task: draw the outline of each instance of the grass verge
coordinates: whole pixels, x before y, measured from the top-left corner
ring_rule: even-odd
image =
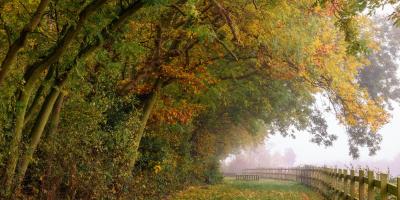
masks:
[[[319,200],[323,199],[322,197],[308,188],[300,184],[293,182],[270,180],[248,181],[237,181],[230,178],[226,178],[223,183],[215,185],[205,186],[190,187],[183,191],[174,195],[169,199],[178,200],[248,200]]]

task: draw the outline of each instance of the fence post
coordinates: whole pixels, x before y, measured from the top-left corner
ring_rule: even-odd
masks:
[[[358,175],[359,179],[358,178],[359,186],[359,200],[364,200],[365,196],[365,189],[364,178],[365,174],[364,170],[360,169],[359,172],[359,177]]]
[[[312,177],[312,167],[309,167],[308,170],[308,178],[309,182],[308,180],[309,186],[312,186],[312,180],[314,180],[310,177]]]
[[[330,188],[332,184],[331,173],[331,169],[327,168],[325,168],[325,180],[327,184],[325,185],[329,188],[326,189],[329,189]]]
[[[298,170],[298,172],[297,172],[299,176],[300,182],[303,183],[303,180],[301,166]]]
[[[335,198],[335,190],[334,192],[335,184],[335,178],[334,173],[335,175],[335,169],[330,169],[330,181],[331,179],[330,183],[330,187],[333,197],[334,200]]]
[[[322,186],[321,181],[323,178],[322,177],[321,168],[317,168],[316,171],[317,169],[316,173],[317,171],[317,176],[316,183],[318,187],[319,185],[320,190],[324,189],[322,188],[323,184]]]
[[[337,188],[339,187],[337,175],[338,175],[338,170],[336,167],[333,172],[333,191],[334,189],[333,194],[333,199],[337,199],[338,197],[337,192]]]
[[[338,179],[337,177],[338,183],[338,199],[341,199],[341,195],[342,187],[343,183],[342,185],[342,169],[338,169]]]
[[[300,168],[297,168],[295,174],[296,172],[296,177],[299,182],[301,183],[302,182],[301,179],[302,181],[301,177],[301,173]]]
[[[320,187],[324,194],[325,194],[325,183],[324,185],[325,181],[325,177],[324,170],[323,168],[319,168],[318,171],[319,177],[318,175],[318,180],[319,180],[317,184],[321,186]]]
[[[348,174],[347,171],[348,173],[347,169],[345,169],[343,170],[344,178],[344,199],[346,199],[347,194],[349,194],[348,182],[347,175]]]
[[[342,173],[341,169],[337,169],[337,199],[341,199],[342,183]]]
[[[278,167],[276,170],[276,179],[279,180],[280,180],[280,170]]]
[[[326,192],[326,187],[325,189],[326,184],[325,186],[326,181],[324,180],[326,180],[325,175],[325,168],[319,168],[319,178],[320,186],[322,190],[324,193],[325,194]]]
[[[309,184],[308,179],[309,181],[308,176],[308,167],[304,167],[303,171],[304,169],[304,181],[306,185],[309,185],[308,182]]]
[[[314,187],[315,183],[314,184],[315,180],[314,178],[315,176],[315,171],[314,167],[311,167],[309,172],[310,174],[309,173],[310,181],[310,186],[313,187]]]
[[[314,168],[313,171],[313,187],[317,189],[318,191],[320,188],[318,182],[320,181],[318,181],[320,177],[319,178],[319,173],[318,168]]]
[[[273,168],[271,171],[271,179],[275,179],[275,170]]]
[[[309,172],[311,173],[309,174],[310,180],[310,184],[313,188],[315,180],[314,178],[315,176],[314,172],[315,174],[314,167],[311,167]]]
[[[297,170],[297,175],[299,176],[300,182],[301,183],[303,183],[303,180],[301,168],[300,166]]]
[[[284,172],[285,170],[285,179],[288,180],[290,179],[287,179],[291,177],[287,174],[289,174],[289,169],[285,168]]]
[[[285,176],[287,180],[290,180],[291,176],[290,178],[290,171],[287,167],[285,170]]]
[[[320,191],[321,189],[322,184],[320,184],[321,182],[322,177],[321,174],[321,170],[320,172],[321,168],[317,168],[316,171],[317,176],[316,179],[316,183],[315,183],[318,187],[319,185]]]
[[[397,199],[400,200],[400,177],[397,177]]]
[[[328,194],[329,188],[331,184],[330,173],[329,169],[325,167],[324,169],[323,167],[323,174],[324,190],[325,194]]]
[[[327,190],[327,186],[328,182],[326,177],[327,171],[325,167],[321,168],[320,169],[320,174],[321,184],[322,182],[321,187],[322,189],[324,194],[326,194]]]
[[[388,178],[388,174],[385,174],[381,173],[380,175],[381,189],[380,187],[381,200],[387,200],[388,198],[387,192],[388,190],[387,184]]]
[[[374,190],[374,172],[369,170],[368,173],[368,200],[373,200],[375,199]]]
[[[352,198],[352,199],[356,198],[355,191],[355,173],[354,169],[351,169],[350,174],[350,195]]]
[[[304,184],[303,173],[303,169],[301,168],[303,167],[299,168],[300,179],[303,184]]]
[[[322,189],[324,194],[326,194],[327,189],[326,188],[327,183],[326,179],[327,181],[326,176],[326,169],[324,168],[320,168],[319,171],[320,175],[321,189]]]
[[[396,194],[397,199],[400,199],[400,177],[397,177],[397,196]]]
[[[313,185],[313,181],[312,176],[313,178],[313,172],[312,167],[309,167],[308,171],[309,185],[310,186],[312,187]]]
[[[335,171],[334,169],[330,169],[330,187],[333,197],[334,200],[335,196],[334,189],[335,187],[335,177],[334,175]]]
[[[299,170],[298,174],[299,172],[299,177],[302,183],[303,183],[303,178],[302,174],[303,176],[302,172],[303,174],[302,169],[300,166]]]
[[[317,170],[318,176],[317,185],[319,185],[321,191],[325,194],[325,190],[324,186],[325,188],[324,182],[325,184],[324,177],[324,172],[323,174],[324,169],[320,167]]]

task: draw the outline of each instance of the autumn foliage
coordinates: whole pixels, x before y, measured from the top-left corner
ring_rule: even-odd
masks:
[[[374,7],[374,2],[345,1],[285,0],[281,1],[215,0],[90,0],[82,1],[24,0],[20,1],[0,1],[0,154],[1,194],[3,198],[136,199],[158,199],[189,184],[214,183],[220,181],[219,164],[221,159],[244,148],[258,145],[270,134],[279,133],[286,136],[295,134],[295,130],[305,130],[311,133],[318,144],[330,145],[337,137],[332,133],[328,133],[323,113],[330,109],[348,130],[351,155],[357,157],[358,146],[366,146],[375,153],[380,140],[378,131],[390,120],[386,108],[390,95],[379,95],[360,81],[360,75],[370,63],[368,57],[380,41],[374,41],[370,20],[361,14],[364,9]],[[330,103],[322,108],[317,106],[316,96],[323,96]]]

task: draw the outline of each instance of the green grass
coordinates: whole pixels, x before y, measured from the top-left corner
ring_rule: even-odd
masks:
[[[193,200],[319,200],[324,198],[304,186],[294,182],[269,180],[249,181],[238,181],[231,179],[226,179],[222,184],[207,186],[191,187],[175,195],[170,199],[179,200],[184,200],[188,199]]]

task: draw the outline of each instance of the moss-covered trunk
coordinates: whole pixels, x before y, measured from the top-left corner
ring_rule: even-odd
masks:
[[[30,83],[25,86],[24,91],[21,91],[20,95],[17,101],[16,108],[16,117],[14,134],[11,140],[10,145],[10,149],[8,153],[9,157],[5,170],[5,174],[2,181],[4,187],[2,192],[5,197],[7,197],[10,195],[12,184],[13,184],[15,171],[19,157],[20,153],[19,149],[22,136],[22,132],[24,127],[25,115],[30,96],[35,84],[34,83]]]
[[[19,166],[18,171],[16,178],[16,187],[18,188],[24,177],[27,169],[32,159],[34,153],[40,140],[43,133],[45,127],[48,121],[49,117],[52,112],[55,103],[60,93],[61,92],[57,89],[53,89],[47,97],[42,107],[34,126],[31,134],[32,135],[31,140],[27,147],[26,151],[22,157],[21,156],[21,161]]]
[[[162,80],[158,79],[153,90],[151,94],[146,101],[144,106],[142,115],[140,121],[140,125],[138,129],[134,134],[134,138],[133,142],[132,147],[135,152],[137,152],[147,124],[149,117],[152,112],[155,105],[162,86]],[[133,167],[136,161],[136,157],[131,160],[130,166]]]

